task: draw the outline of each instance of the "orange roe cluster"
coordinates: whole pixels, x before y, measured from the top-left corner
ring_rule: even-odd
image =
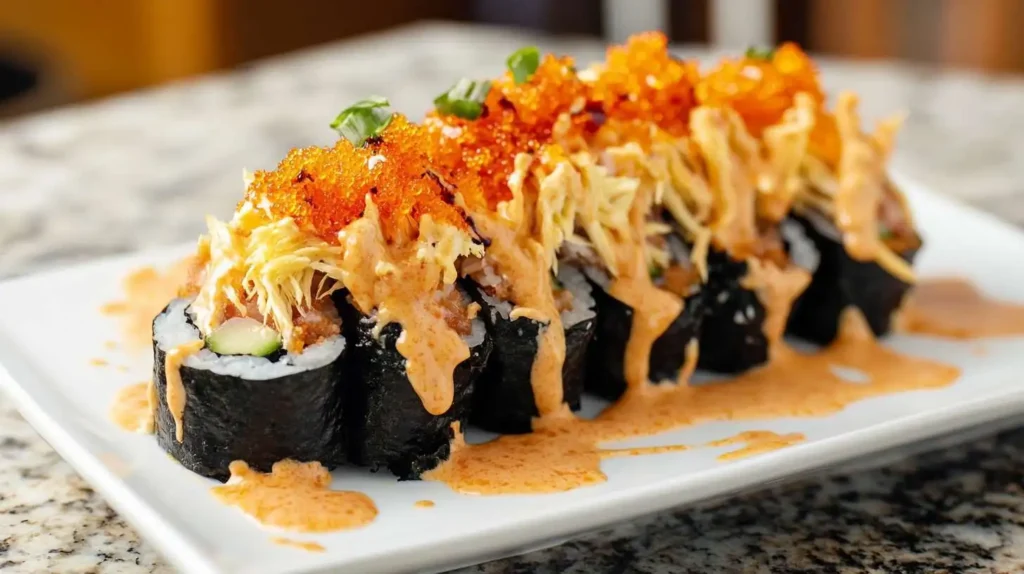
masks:
[[[821,103],[824,98],[815,66],[808,56],[795,44],[785,43],[777,48],[769,59],[746,56],[739,59],[725,60],[716,68],[702,77],[696,87],[697,101],[703,105],[730,107],[737,111],[753,134],[759,137],[765,128],[779,121],[786,110],[792,106],[795,95],[804,91]]]
[[[292,217],[301,228],[310,230],[324,241],[335,242],[339,231],[363,215],[366,195],[371,195],[379,211],[384,234],[389,241],[411,239],[418,235],[418,222],[423,215],[430,214],[435,221],[447,223],[463,229],[469,229],[464,212],[454,204],[454,193],[447,188],[455,183],[448,172],[429,161],[428,154],[433,140],[425,127],[411,123],[403,116],[396,114],[379,138],[369,139],[363,147],[354,147],[347,139],[340,139],[334,147],[311,147],[292,150],[274,171],[257,171],[243,201],[258,207],[267,206],[274,219]]]
[[[588,109],[598,108],[612,123],[653,124],[677,138],[687,133],[690,112],[695,105],[694,88],[699,79],[699,71],[694,63],[677,59],[669,53],[665,35],[656,31],[631,36],[624,46],[615,46],[608,49],[604,66],[599,69],[598,77],[587,85],[590,89]],[[624,129],[618,126],[613,129]]]
[[[478,178],[481,197],[476,199],[472,193],[460,188],[468,201],[483,200],[491,209],[512,197],[506,181],[514,170],[514,160],[518,153],[538,153],[551,142],[553,129],[560,115],[583,105],[585,88],[576,75],[572,59],[559,58],[549,54],[542,59],[535,73],[523,84],[516,85],[510,72],[493,81],[480,117],[472,121],[449,115],[442,115],[436,109],[428,115],[427,124],[434,130],[438,140],[434,152],[435,157],[453,158],[455,169],[459,175]],[[572,125],[577,128],[588,119],[584,113],[571,117]]]

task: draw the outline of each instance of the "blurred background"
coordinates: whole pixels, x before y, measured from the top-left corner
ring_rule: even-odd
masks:
[[[613,42],[641,29],[662,29],[677,43],[725,46],[766,45],[785,40],[797,41],[813,52],[856,58],[904,59],[933,65],[1014,73],[1024,72],[1024,0],[375,0],[371,2],[344,0],[3,0],[0,4],[0,118],[126,91],[241,65],[260,58],[425,19],[462,21],[518,27],[551,34],[599,37]]]

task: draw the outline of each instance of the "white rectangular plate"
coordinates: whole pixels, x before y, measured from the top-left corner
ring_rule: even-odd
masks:
[[[437,482],[397,482],[391,476],[354,469],[336,470],[334,488],[360,490],[370,495],[381,510],[377,521],[364,529],[319,536],[289,536],[321,543],[327,552],[309,553],[270,542],[276,534],[262,529],[235,509],[221,505],[209,494],[214,482],[192,474],[165,456],[152,437],[125,433],[108,421],[108,409],[118,388],[149,378],[149,357],[129,359],[104,348],[104,341],[117,339],[117,325],[99,312],[102,304],[120,297],[120,279],[139,265],[166,265],[187,251],[186,247],[102,261],[0,284],[0,381],[35,428],[92,484],[179,567],[190,573],[237,572],[307,572],[343,569],[350,572],[432,570],[461,565],[548,544],[596,527],[666,508],[728,494],[798,472],[1024,411],[1024,390],[1019,381],[1024,368],[1024,339],[984,341],[985,354],[978,353],[978,344],[896,336],[890,344],[905,351],[961,365],[964,376],[949,388],[892,395],[866,400],[828,417],[709,423],[633,442],[629,445],[700,444],[753,429],[806,433],[806,443],[730,463],[715,460],[724,449],[699,448],[684,452],[606,460],[602,465],[610,480],[600,485],[552,495],[487,497],[459,496]],[[1024,302],[1024,234],[998,220],[909,185],[905,187],[928,245],[919,259],[922,276],[955,274],[972,278],[990,295]],[[437,506],[427,509],[413,507],[418,499],[434,500]],[[112,367],[91,366],[92,358],[107,358]],[[128,365],[127,373],[112,366]]]

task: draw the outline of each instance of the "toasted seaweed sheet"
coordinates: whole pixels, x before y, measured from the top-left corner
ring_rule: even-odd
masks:
[[[471,422],[485,430],[507,434],[527,433],[531,431],[532,420],[539,415],[536,405],[532,385],[532,368],[538,348],[538,337],[547,324],[523,317],[511,320],[503,315],[484,298],[475,286],[469,285],[468,290],[482,307],[482,315],[494,345],[486,370],[477,383],[473,399]],[[586,350],[594,330],[595,319],[591,318],[577,323],[565,331],[566,355],[562,371],[563,393],[564,401],[574,410],[579,410],[585,377],[585,362]]]
[[[351,304],[339,297],[345,333],[350,345],[350,369],[345,402],[346,420],[345,428],[349,459],[352,463],[369,467],[375,471],[384,467],[403,480],[418,479],[422,473],[434,468],[450,455],[450,444],[454,434],[451,427],[453,422],[467,424],[474,388],[474,382],[483,371],[491,351],[491,341],[486,335],[471,351],[471,356],[454,370],[455,395],[451,408],[444,414],[435,416],[427,412],[406,375],[406,360],[395,347],[403,328],[396,322],[382,328],[378,338],[373,338],[372,329],[375,323],[363,317]]]
[[[743,287],[740,282],[747,272],[747,263],[730,259],[726,253],[712,249],[708,256],[708,280],[705,286],[705,315],[701,329],[698,368],[723,373],[739,373],[766,362],[768,358],[768,342],[763,330],[765,310],[756,293]]]
[[[815,221],[795,215],[792,219],[797,222],[818,253],[819,261],[808,287],[795,302],[787,326],[787,333],[820,344],[829,344],[837,335],[842,310],[850,306],[859,308],[876,337],[890,332],[893,313],[898,309],[911,285],[891,275],[876,263],[853,260],[847,253],[834,229],[823,229],[824,222]],[[920,247],[899,254],[907,263],[912,263]]]
[[[341,429],[343,408],[340,388],[344,375],[344,362],[347,349],[333,362],[322,367],[270,380],[249,380],[182,366],[180,372],[186,397],[183,419],[183,441],[177,442],[175,423],[166,401],[165,352],[154,343],[154,378],[159,400],[156,415],[156,434],[159,445],[188,469],[201,475],[223,481],[229,478],[228,465],[235,460],[241,460],[261,471],[268,472],[275,462],[287,458],[303,461],[318,461],[330,469],[344,462],[344,444]]]
[[[586,390],[609,400],[615,400],[624,393],[627,386],[624,369],[626,348],[632,328],[633,311],[631,307],[608,294],[598,283],[591,281],[592,293],[596,302],[597,316],[594,335],[587,352],[587,367]],[[704,293],[699,291],[684,300],[684,309],[652,347],[649,369],[649,377],[652,382],[675,381],[685,361],[687,344],[698,335],[704,314]]]

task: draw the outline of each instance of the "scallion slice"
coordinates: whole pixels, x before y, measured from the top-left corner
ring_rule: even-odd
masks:
[[[389,109],[389,102],[386,98],[378,96],[372,96],[355,103],[342,111],[331,124],[331,128],[335,130],[357,147],[362,145],[368,139],[379,136],[392,120],[393,114]]]
[[[457,82],[446,92],[435,98],[434,103],[437,110],[443,115],[453,115],[463,119],[472,120],[476,119],[483,113],[483,103],[490,89],[490,81],[476,81],[463,78]]]
[[[520,49],[512,53],[508,58],[506,62],[508,68],[513,75],[514,80],[517,85],[527,82],[536,71],[540,62],[540,54],[538,48],[534,46],[528,46]]]
[[[751,46],[745,51],[745,57],[749,59],[761,60],[765,60],[767,61],[772,59],[775,51],[774,48],[770,48]]]

